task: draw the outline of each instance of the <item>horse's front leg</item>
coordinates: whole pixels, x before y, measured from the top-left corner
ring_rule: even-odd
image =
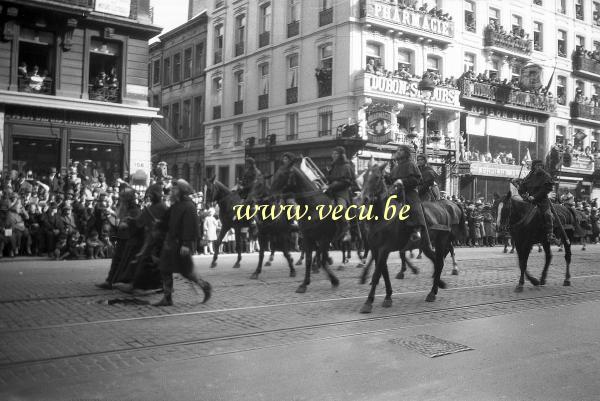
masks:
[[[217,265],[217,261],[219,253],[220,246],[226,234],[231,227],[223,225],[216,242],[214,245],[214,253],[212,262],[210,266],[211,268],[215,268]]]
[[[379,251],[375,251],[374,249],[371,249],[373,259],[375,262],[375,267],[371,282],[371,287],[367,299],[361,308],[359,313],[371,313],[375,295],[377,285],[381,276],[381,267],[380,260],[378,257]]]
[[[396,279],[404,279],[405,277],[405,272],[407,269],[407,265],[406,252],[402,252],[401,250],[400,254],[401,264],[401,268],[400,272],[396,275]]]
[[[572,255],[571,250],[572,238],[571,238],[564,242],[565,256],[566,266],[565,279],[563,283],[564,286],[570,286],[571,284],[570,280],[571,276],[570,271],[571,257]]]
[[[288,263],[288,266],[290,270],[290,277],[295,277],[296,275],[296,271],[293,264],[293,259],[291,255],[290,254],[289,249],[285,249],[283,252],[284,256],[286,259]]]
[[[386,294],[383,302],[382,307],[386,308],[391,307],[392,303],[392,287],[390,279],[389,270],[387,265],[387,261],[389,257],[389,252],[385,251],[382,254],[382,259],[383,263],[381,271],[384,281],[386,290]]]
[[[237,259],[234,265],[233,264],[233,268],[240,268],[241,264],[242,255],[241,236],[241,228],[237,226],[234,230],[235,234],[236,248],[237,255]]]
[[[550,265],[552,258],[551,246],[549,242],[544,240],[543,244],[543,248],[545,253],[545,262],[544,266],[540,280],[540,285],[545,285],[547,276],[548,269]]]
[[[304,247],[305,257],[305,276],[304,280],[300,285],[296,291],[296,293],[306,293],[307,287],[310,283],[310,273],[312,261],[312,248],[313,248],[312,244],[308,244],[308,241],[305,241]]]
[[[258,262],[257,267],[254,273],[253,272],[250,278],[253,279],[258,279],[259,276],[262,271],[263,260],[264,260],[265,247],[263,246],[266,241],[264,240],[262,235],[259,234],[258,240],[260,246]]]
[[[453,275],[458,275],[459,273],[458,266],[457,268],[457,263],[455,257],[455,250],[453,245],[451,243],[450,246],[449,252],[450,252],[453,264],[453,269],[451,273]]]
[[[325,240],[319,243],[319,248],[321,255],[322,261],[321,266],[325,271],[333,287],[337,287],[339,284],[339,279],[335,275],[330,268],[331,260],[328,253],[329,241]]]

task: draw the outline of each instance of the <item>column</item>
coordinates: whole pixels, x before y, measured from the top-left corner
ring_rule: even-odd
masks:
[[[129,174],[132,175],[138,170],[143,170],[149,178],[152,166],[151,161],[151,130],[149,122],[141,122],[139,123],[132,123],[130,130],[129,164],[130,168]]]

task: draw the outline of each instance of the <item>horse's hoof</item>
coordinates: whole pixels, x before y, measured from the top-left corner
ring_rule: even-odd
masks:
[[[297,261],[295,265],[298,266],[302,265],[303,263],[303,259],[302,261],[301,259]]]
[[[404,272],[400,272],[396,275],[396,279],[402,279],[406,278],[404,276]]]
[[[215,261],[213,261],[210,266],[210,268],[215,268],[217,266],[217,262]]]
[[[458,269],[454,268],[451,273],[451,275],[458,275],[459,273]]]
[[[446,283],[442,280],[440,278],[438,285],[439,288],[442,289],[446,289],[447,287]]]
[[[252,273],[250,277],[250,279],[258,279],[259,274],[255,272],[256,273]]]
[[[503,251],[503,253],[508,253],[508,249],[507,251],[506,247]]]
[[[517,293],[519,293],[523,292],[523,287],[522,285],[518,285],[515,289],[516,294]]]
[[[431,292],[427,295],[426,300],[428,302],[434,302],[436,298],[436,295]]]
[[[571,284],[570,280],[564,280],[563,285],[564,286],[571,286]]]
[[[290,271],[290,277],[296,277],[296,272],[294,269]]]
[[[510,253],[513,254],[514,254],[514,249],[511,249]]]
[[[546,280],[544,279],[540,279],[539,286],[545,286],[546,284]]]
[[[240,268],[240,263],[238,262],[236,262],[233,266],[234,269]]]
[[[334,286],[334,288],[339,286],[339,282],[340,283],[338,278],[333,276],[333,278],[332,276],[330,280],[331,282],[333,288]]]
[[[385,298],[383,302],[382,303],[382,307],[387,308],[391,307],[392,305],[392,299],[390,298]]]
[[[301,285],[297,288],[296,293],[305,293],[307,289],[307,287],[305,285]]]
[[[372,303],[366,302],[368,303],[363,304],[363,305],[360,310],[360,313],[364,314],[371,313],[372,311]]]
[[[265,263],[265,267],[270,267],[271,265],[271,263],[272,262],[268,261]]]

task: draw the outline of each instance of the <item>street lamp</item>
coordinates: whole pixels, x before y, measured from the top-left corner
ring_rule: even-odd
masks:
[[[423,143],[423,154],[426,155],[427,139],[428,132],[427,131],[427,120],[431,113],[431,111],[428,106],[427,99],[428,101],[431,97],[435,88],[435,84],[432,78],[427,71],[418,85],[418,88],[421,92],[423,96],[424,110],[422,114],[424,120]]]

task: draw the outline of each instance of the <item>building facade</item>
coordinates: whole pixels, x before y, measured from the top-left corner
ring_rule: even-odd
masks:
[[[90,167],[110,179],[129,175],[141,178],[148,177],[150,170],[150,123],[157,116],[157,110],[147,106],[147,79],[148,39],[159,33],[160,29],[151,24],[148,0],[20,0],[0,2],[0,20],[3,28],[0,43],[0,138],[3,145],[0,157],[3,170],[32,171],[40,177],[53,168],[64,171],[75,161],[91,160]]]
[[[168,166],[168,173],[176,178],[183,178],[199,189],[204,178],[204,113],[205,91],[206,43],[207,12],[201,12],[182,25],[161,35],[159,41],[151,44],[148,68],[150,76],[148,98],[151,105],[160,109],[163,118],[152,125],[152,158],[154,162],[165,161]]]

